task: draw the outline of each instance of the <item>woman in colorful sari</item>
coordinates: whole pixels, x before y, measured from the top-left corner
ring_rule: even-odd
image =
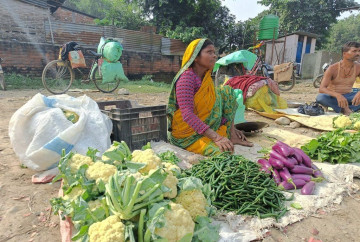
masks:
[[[235,128],[233,122],[237,105],[236,98],[233,90],[230,86],[225,86],[221,88],[215,88],[211,76],[211,72],[217,59],[214,45],[209,39],[198,39],[191,42],[184,53],[181,69],[174,78],[169,99],[167,115],[169,120],[169,139],[172,144],[192,152],[208,156],[217,154],[226,151],[234,152],[234,144],[238,144],[246,146],[252,146],[253,144],[247,140],[243,133]]]

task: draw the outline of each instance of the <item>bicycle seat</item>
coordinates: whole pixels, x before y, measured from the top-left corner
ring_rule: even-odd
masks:
[[[87,50],[87,53],[89,53],[97,57],[102,57],[102,54],[97,53],[91,50]]]

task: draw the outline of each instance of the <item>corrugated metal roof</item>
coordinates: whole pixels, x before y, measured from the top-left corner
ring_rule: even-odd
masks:
[[[35,5],[36,6],[46,8],[50,7],[51,11],[52,12],[56,11],[56,9],[60,6],[62,6],[65,1],[66,0],[19,0],[26,3]]]

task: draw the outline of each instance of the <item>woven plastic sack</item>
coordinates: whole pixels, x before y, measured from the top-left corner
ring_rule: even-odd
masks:
[[[245,104],[246,108],[251,108],[261,112],[264,112],[272,114],[273,114],[277,112],[273,109],[285,109],[287,108],[287,104],[286,100],[275,94],[271,91],[267,85],[266,85],[262,87],[255,93],[255,95],[249,98],[247,98]]]
[[[122,54],[123,47],[121,44],[121,43],[114,39],[108,38],[110,39],[106,39],[102,37],[101,36],[100,42],[98,46],[97,52],[103,55],[104,59],[105,57],[108,62],[117,62],[120,58]]]
[[[129,79],[125,76],[123,68],[121,63],[119,62],[112,63],[105,60],[103,60],[103,61],[100,68],[101,68],[102,79],[102,83],[109,83],[114,82],[118,79],[123,80],[121,81],[126,81]]]
[[[293,63],[291,62],[287,63],[284,63],[279,65],[275,65],[274,68],[274,79],[276,82],[280,82],[287,81],[291,80],[293,72]]]
[[[78,51],[70,51],[69,54],[68,58],[69,58],[71,65],[72,68],[80,68],[78,67],[85,68],[86,66],[85,59],[81,50],[76,50]]]

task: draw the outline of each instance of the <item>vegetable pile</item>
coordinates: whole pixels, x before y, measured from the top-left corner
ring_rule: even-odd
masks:
[[[60,213],[62,219],[70,217],[77,233],[73,236],[72,240],[90,241],[153,241],[157,240],[172,241],[217,241],[219,237],[218,228],[211,225],[211,221],[209,217],[212,213],[210,195],[211,190],[208,184],[203,185],[200,179],[193,177],[180,177],[181,172],[172,153],[167,153],[162,156],[171,159],[173,163],[162,161],[147,144],[144,149],[131,152],[125,142],[114,142],[110,149],[104,153],[101,158],[96,156],[98,151],[90,148],[86,156],[72,153],[62,156],[59,165],[60,174],[53,181],[62,180],[62,188],[64,196],[51,199],[51,204],[55,214]]]
[[[297,148],[293,148],[282,142],[278,141],[272,148],[269,160],[263,159],[258,160],[258,162],[261,166],[261,170],[266,173],[271,174],[274,180],[280,189],[283,190],[301,189],[301,194],[306,195],[313,195],[315,188],[315,182],[319,182],[323,180],[323,176],[320,170],[313,164],[311,160],[302,150]]]
[[[227,153],[223,153],[201,161],[190,169],[183,173],[187,176],[193,176],[201,179],[204,183],[208,183],[214,191],[213,196],[213,204],[216,208],[228,211],[233,211],[237,214],[243,214],[259,216],[260,218],[273,217],[278,219],[286,213],[287,209],[284,204],[286,199],[283,193],[277,187],[275,183],[268,174],[260,171],[260,166],[256,163],[248,160],[241,156],[233,155]]]
[[[351,113],[349,116],[341,115],[334,118],[333,119],[333,127],[336,128],[342,128],[350,130],[356,130],[360,131],[360,113],[359,113],[353,112],[355,113]]]
[[[339,129],[334,131],[325,133],[319,137],[310,141],[310,142],[305,145],[301,147],[311,158],[320,162],[326,161],[334,164],[343,163],[360,162],[360,132],[355,133],[353,134],[346,132],[342,129]]]

